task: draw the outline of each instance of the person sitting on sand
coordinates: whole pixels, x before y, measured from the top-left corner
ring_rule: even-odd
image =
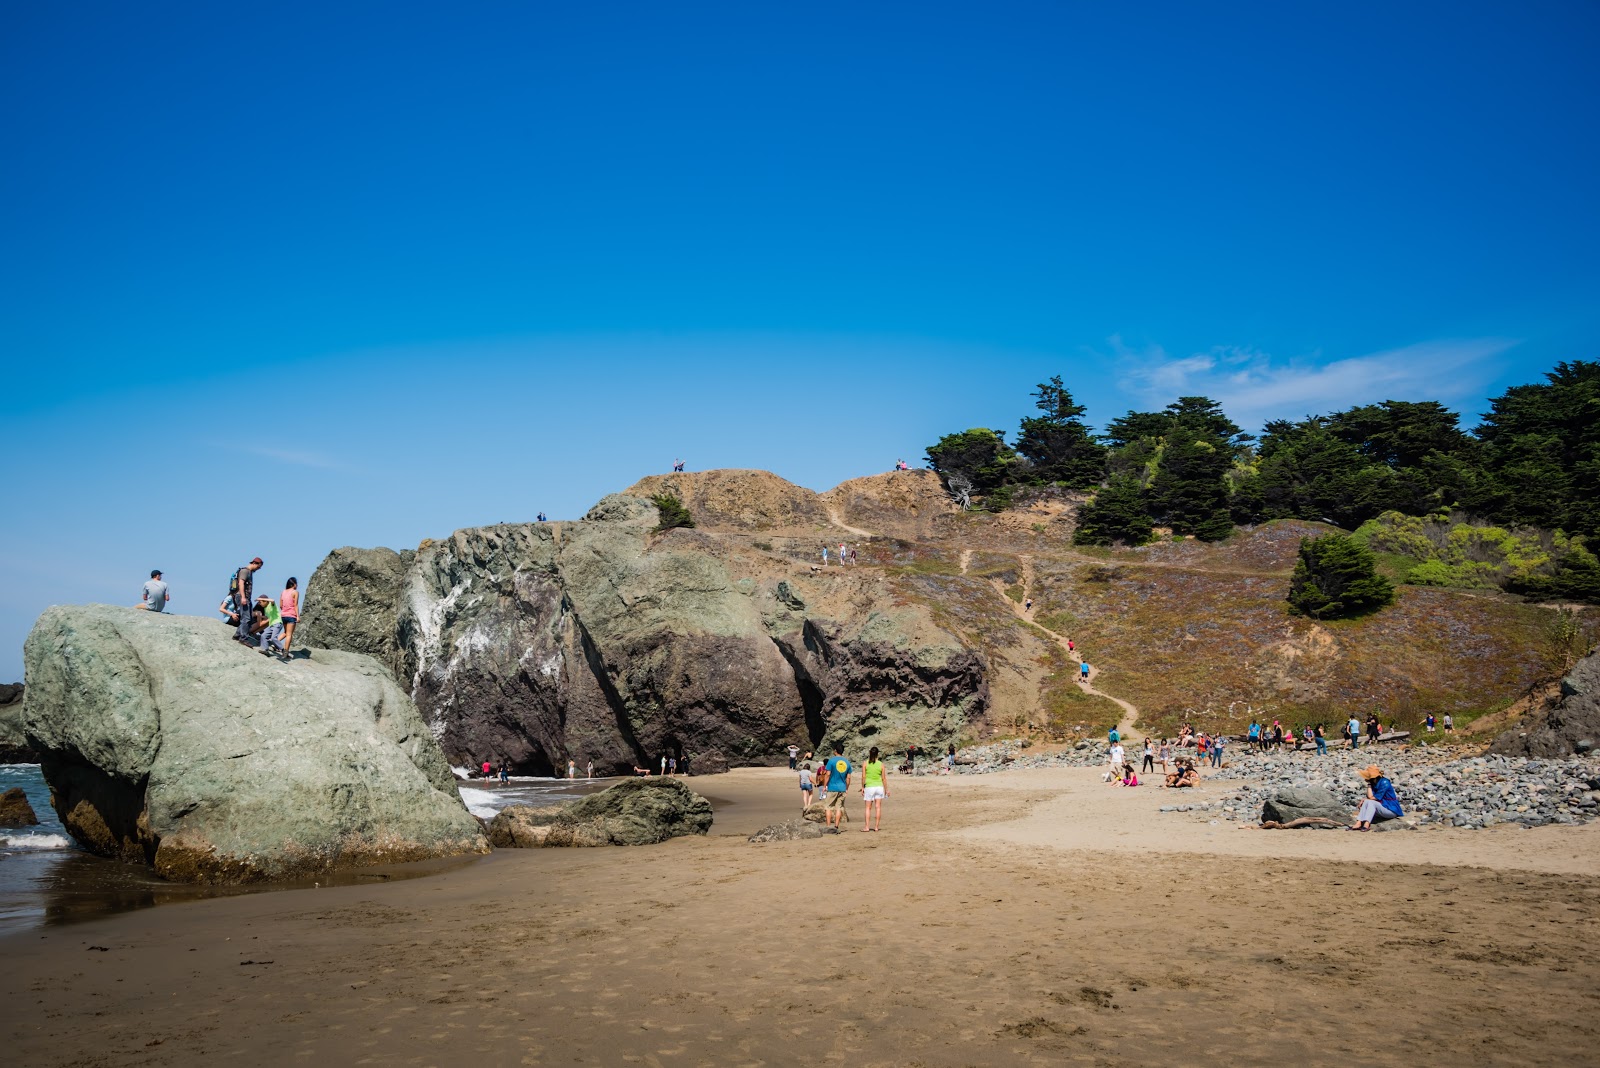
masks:
[[[1140,785],[1140,782],[1131,763],[1124,765],[1123,772],[1123,776],[1117,785],[1124,787],[1135,787]]]
[[[1369,831],[1373,823],[1401,817],[1404,813],[1396,791],[1392,783],[1376,765],[1370,765],[1359,773],[1367,784],[1367,796],[1356,813],[1356,823],[1347,829],[1358,831]]]
[[[1196,787],[1200,781],[1199,773],[1191,761],[1186,758],[1179,762],[1177,771],[1167,777],[1166,786],[1172,788]]]

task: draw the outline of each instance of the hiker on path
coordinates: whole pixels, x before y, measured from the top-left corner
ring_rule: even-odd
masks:
[[[824,545],[821,550],[823,567],[826,567],[829,560],[829,549],[827,545]]]
[[[135,608],[159,613],[164,611],[165,606],[170,598],[170,593],[167,584],[163,581],[162,572],[157,569],[151,571],[149,580],[144,584],[141,603]]]
[[[1089,664],[1086,660],[1081,662],[1080,667],[1080,682],[1087,684],[1089,680],[1090,668]]]
[[[1443,718],[1443,729],[1444,733],[1453,733],[1453,715],[1447,712]]]
[[[1368,717],[1366,725],[1367,735],[1370,744],[1376,744],[1381,736],[1381,728],[1376,713],[1371,713]]]
[[[255,557],[246,565],[238,569],[231,580],[229,592],[240,609],[240,618],[234,639],[246,645],[255,646],[251,618],[251,607],[254,603],[253,594],[253,574],[263,566],[261,557]]]
[[[279,611],[283,626],[283,639],[282,646],[284,659],[291,658],[290,650],[294,633],[300,613],[297,577],[289,577],[280,598]]]

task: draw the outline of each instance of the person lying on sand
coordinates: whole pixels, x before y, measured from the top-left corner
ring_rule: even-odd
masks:
[[[633,768],[633,773],[639,777],[647,777],[651,775],[651,770],[634,765]]]

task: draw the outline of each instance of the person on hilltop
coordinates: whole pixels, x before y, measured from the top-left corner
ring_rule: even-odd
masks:
[[[263,655],[276,655],[280,660],[287,661],[288,657],[282,639],[285,629],[280,609],[267,595],[262,595],[257,598],[257,609],[265,619],[265,625],[260,631],[258,651]]]
[[[685,471],[685,461],[680,458],[675,458],[672,469],[676,473],[680,473]]]
[[[219,605],[219,613],[224,617],[223,621],[227,627],[237,628],[240,621],[240,614],[238,605],[235,601],[231,592]]]
[[[792,772],[797,769],[798,761],[800,750],[797,745],[791,744],[787,746],[789,768]]]
[[[884,798],[888,797],[887,784],[888,771],[879,758],[879,748],[874,746],[869,749],[868,760],[862,765],[862,795],[865,807],[863,832],[880,830],[882,805]]]
[[[253,635],[250,606],[254,603],[253,592],[253,574],[263,566],[263,560],[259,557],[255,557],[246,565],[237,570],[230,581],[229,593],[240,610],[240,617],[235,635],[236,640],[248,646],[256,645]]]
[[[541,523],[546,523],[547,519],[546,514],[541,511],[537,513],[536,522]]]
[[[1359,773],[1367,785],[1367,796],[1356,813],[1356,822],[1348,830],[1363,831],[1370,830],[1373,823],[1401,817],[1404,812],[1393,784],[1376,765],[1370,765]]]
[[[833,755],[826,761],[827,785],[826,819],[829,828],[838,828],[845,815],[845,802],[850,783],[852,765],[843,755],[843,743],[835,742],[833,746]]]
[[[160,613],[164,611],[166,604],[170,598],[169,588],[163,580],[162,572],[157,569],[151,571],[149,580],[144,584],[141,603],[135,607],[139,609]]]
[[[282,643],[283,657],[286,660],[291,658],[290,650],[295,629],[297,625],[300,612],[299,607],[299,595],[297,578],[290,576],[281,595],[278,608],[283,626],[283,639]]]

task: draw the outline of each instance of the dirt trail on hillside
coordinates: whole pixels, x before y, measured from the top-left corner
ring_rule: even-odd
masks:
[[[877,536],[872,532],[855,527],[844,522],[837,505],[830,502],[826,502],[826,512],[831,522],[836,526],[859,537],[868,538]]]
[[[1051,638],[1072,659],[1082,666],[1084,660],[1069,643],[1066,637],[1044,626],[1033,618],[1034,612],[1030,604],[1034,573],[1032,555],[1020,554],[1022,602],[1014,601],[1006,592],[1004,585],[997,579],[990,583],[1011,612],[1027,624]],[[1123,715],[1117,726],[1118,734],[1125,739],[1131,738],[1139,713],[1134,704],[1096,688],[1094,683],[1100,672],[1091,664],[1087,683],[1084,687],[1085,692],[1109,700],[1123,710]],[[961,557],[961,572],[966,574],[972,551],[963,550]]]

